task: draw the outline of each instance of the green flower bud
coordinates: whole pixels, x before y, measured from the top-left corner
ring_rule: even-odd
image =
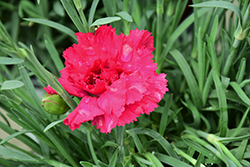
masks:
[[[68,111],[69,107],[65,101],[57,94],[47,94],[43,97],[42,101],[42,105],[46,112],[47,112],[51,114],[58,115],[66,113]]]

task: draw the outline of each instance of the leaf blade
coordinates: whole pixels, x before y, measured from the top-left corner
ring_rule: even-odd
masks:
[[[15,64],[19,64],[25,61],[23,59],[15,58],[4,57],[0,57],[0,64],[8,65]]]
[[[19,88],[25,85],[24,84],[24,83],[20,81],[16,80],[6,80],[8,81],[4,81],[0,90],[9,90]]]
[[[202,106],[201,95],[198,85],[194,76],[192,72],[190,67],[185,59],[181,53],[181,52],[175,49],[171,51],[170,52],[170,53],[174,59],[175,59],[181,70],[182,71],[185,78],[190,89],[190,93],[193,101],[194,103],[198,108]]]
[[[74,31],[73,31],[69,28],[61,24],[48,20],[44,19],[32,18],[24,18],[24,20],[37,23],[45,25],[56,29],[63,32],[64,33],[68,34],[70,36],[76,41],[77,41],[77,39],[75,35]]]

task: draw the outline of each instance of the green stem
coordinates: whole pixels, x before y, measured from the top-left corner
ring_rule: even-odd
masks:
[[[238,49],[239,46],[241,41],[245,38],[248,31],[248,28],[245,26],[247,26],[249,22],[250,12],[250,4],[249,4],[243,18],[242,25],[241,27],[240,22],[237,29],[235,33],[236,33],[235,36],[236,37],[233,44],[231,49],[230,54],[227,59],[222,73],[226,77],[230,69],[234,59],[237,53]],[[238,39],[236,38],[240,36],[242,36],[242,37]]]
[[[65,148],[64,145],[54,133],[48,132],[47,131],[47,135],[59,151],[68,161],[73,167],[77,167],[79,166],[73,158]]]
[[[243,167],[240,163],[235,157],[226,147],[226,146],[221,143],[222,142],[217,141],[217,142],[221,149],[230,160],[234,162],[237,167]]]
[[[85,15],[82,9],[78,11],[81,19],[83,23],[83,26],[85,30],[85,32],[90,32],[88,23],[86,19]]]
[[[131,26],[130,22],[129,22],[125,20],[124,21],[124,33],[127,35],[129,35],[130,30],[130,26]],[[123,10],[129,13],[129,4],[131,3],[130,0],[124,0],[123,3]]]
[[[182,136],[190,139],[193,140],[193,141],[198,143],[202,145],[202,146],[206,148],[212,152],[219,158],[223,161],[225,162],[225,159],[224,159],[222,154],[216,149],[208,143],[201,139],[193,135],[187,134],[186,134]]]
[[[84,33],[89,32],[89,26],[84,13],[83,11],[82,4],[80,0],[75,0],[73,1],[76,8],[80,16],[80,18],[83,24],[83,27],[85,31],[86,32]]]
[[[241,121],[236,130],[231,137],[233,137],[237,136],[245,121],[249,112],[250,109],[249,106],[241,119]]]
[[[161,34],[162,26],[162,20],[163,10],[164,12],[163,7],[163,5],[164,1],[162,0],[157,0],[157,10],[156,8],[157,14],[157,24],[156,37],[156,41],[155,56],[156,63],[159,64],[161,52],[162,44]]]
[[[116,135],[117,143],[119,146],[119,156],[122,163],[124,165],[125,156],[124,151],[123,141],[124,131],[124,126],[119,126],[117,127],[116,128]]]
[[[220,137],[218,137],[215,135],[207,133],[202,131],[189,128],[187,129],[193,131],[196,133],[196,134],[204,138],[216,147],[219,147],[216,149],[221,149],[225,155],[237,165],[237,167],[242,167],[242,165],[240,163],[234,156],[226,147],[226,146],[219,141]],[[220,155],[222,156],[220,157],[217,155],[220,159],[221,158],[224,156]],[[199,140],[195,140],[199,142]],[[224,161],[226,160],[221,159]],[[190,136],[192,135],[187,135]],[[201,141],[200,144],[202,143]]]
[[[87,135],[87,139],[90,151],[93,159],[96,165],[98,166],[99,162],[98,164],[98,159],[95,152],[92,142],[91,137],[91,133],[89,129],[86,130],[88,130]]]
[[[228,73],[230,69],[234,59],[235,59],[236,54],[238,50],[238,48],[240,44],[240,40],[235,39],[233,44],[229,55],[227,59],[223,70],[222,75],[227,76]]]
[[[194,165],[197,163],[197,160],[193,158],[181,150],[175,147],[174,146],[174,151],[178,154],[185,158],[186,159],[191,163]],[[202,164],[200,164],[200,167],[206,167]]]

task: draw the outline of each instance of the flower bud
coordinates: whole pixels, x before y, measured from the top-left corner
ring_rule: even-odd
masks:
[[[69,107],[65,101],[57,94],[47,94],[43,97],[42,101],[42,105],[45,111],[51,114],[58,115],[66,113],[68,111]]]

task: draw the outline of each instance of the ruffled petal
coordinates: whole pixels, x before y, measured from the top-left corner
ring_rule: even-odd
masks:
[[[163,98],[163,96],[168,89],[166,86],[167,86],[167,82],[166,78],[165,80],[166,74],[160,74],[158,75],[153,75],[149,77],[146,81],[146,82],[145,86],[146,85],[148,89],[147,95],[154,99],[157,103]]]
[[[79,128],[82,123],[87,121],[92,120],[96,117],[104,114],[104,111],[101,110],[97,104],[97,99],[96,97],[86,96],[82,98],[78,106],[65,118],[64,123],[64,124],[69,126],[69,127],[72,131],[76,129],[77,128]]]
[[[122,74],[120,77],[120,79],[116,80],[103,94],[102,93],[98,99],[98,104],[100,108],[104,111],[105,111],[105,114],[110,115],[111,115],[111,112],[115,114],[118,118],[121,114],[121,112],[122,110],[123,112],[126,99],[125,98],[126,89],[125,84],[125,78]]]
[[[134,121],[137,121],[137,117],[139,117],[141,113],[142,114],[144,113],[143,110],[142,106],[137,103],[133,104],[132,104],[125,106],[125,109],[121,116],[119,117],[118,122],[118,126],[124,126],[126,122],[128,124]]]
[[[144,85],[144,83],[141,77],[141,76],[140,72],[136,71],[135,72],[131,74],[126,76],[126,86],[127,90],[126,91],[126,105],[128,105],[132,103],[134,103],[141,100],[142,99],[144,95],[147,90],[147,89]]]
[[[96,125],[96,128],[101,130],[100,131],[100,132],[105,133],[110,133],[112,129],[116,127],[117,126],[118,118],[115,114],[110,114],[112,115],[103,114],[105,115],[98,116],[93,119],[92,124],[93,126]]]
[[[152,53],[154,49],[153,44],[153,38],[149,32],[145,30],[141,30],[135,29],[137,30],[131,30],[129,35],[128,36],[121,34],[118,38],[123,40],[122,52],[121,50],[121,52],[118,59],[119,61],[122,65],[124,71],[128,73],[128,72],[132,72],[138,70],[140,70],[141,74],[143,78],[147,78],[149,75],[153,75],[155,70],[157,69],[157,64],[153,62],[152,57],[153,59],[153,57]]]
[[[142,108],[144,113],[148,114],[149,116],[150,112],[154,111],[154,109],[158,107],[158,105],[156,101],[150,97],[148,96],[144,96],[142,100],[139,102],[138,101],[138,106],[139,104]]]

